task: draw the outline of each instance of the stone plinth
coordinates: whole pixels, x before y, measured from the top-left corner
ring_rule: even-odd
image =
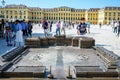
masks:
[[[64,46],[65,44],[65,37],[67,36],[63,35],[59,35],[61,36],[55,36],[56,38],[56,45],[59,46]]]
[[[23,47],[17,47],[13,49],[12,50],[7,52],[2,55],[1,54],[1,59],[3,62],[6,61],[11,61],[12,60],[20,54],[25,50],[25,47],[21,46]]]
[[[40,47],[40,41],[39,37],[31,37],[33,38],[29,38],[25,39],[25,45],[27,45],[27,46],[35,48]]]
[[[27,77],[40,78],[44,78],[45,74],[45,66],[17,66],[16,68],[11,71],[5,71],[2,73],[3,77],[22,77],[25,78],[23,77],[29,78]]]
[[[93,38],[83,37],[79,39],[79,44],[80,48],[92,48],[92,46],[95,46],[95,40]]]
[[[40,37],[40,46],[43,47],[47,47],[48,45],[48,39],[45,37]]]
[[[72,40],[72,46],[79,46],[79,41],[80,37],[74,37]]]
[[[57,41],[56,37],[48,37],[48,43],[51,47],[52,46],[56,44],[56,39]]]
[[[76,70],[76,73],[77,77],[118,77],[118,72],[116,70],[108,71],[103,72],[102,69],[101,70],[99,66],[75,66]]]
[[[73,37],[66,37],[65,40],[65,45],[70,46],[72,45],[72,41]]]

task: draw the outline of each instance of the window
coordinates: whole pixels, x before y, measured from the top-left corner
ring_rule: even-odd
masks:
[[[4,14],[4,11],[1,11],[2,14]]]
[[[113,16],[115,16],[117,14],[114,12]]]
[[[12,14],[12,11],[10,11],[10,14]]]
[[[110,11],[109,16],[111,16],[111,12]]]
[[[17,18],[17,16],[14,17]]]
[[[119,18],[118,19],[119,21]]]
[[[20,15],[20,20],[22,18]]]
[[[120,12],[119,11],[118,16],[120,16]]]
[[[107,17],[105,17],[105,20],[107,20]]]
[[[109,19],[110,20],[111,20],[110,16]]]
[[[26,17],[27,16],[24,16],[24,20]]]
[[[15,11],[15,14],[17,14],[17,11]]]
[[[6,11],[6,14],[8,14],[8,11]]]
[[[105,16],[107,16],[107,13],[105,13]]]
[[[5,17],[8,18],[8,15]]]
[[[112,19],[115,20],[115,17]]]

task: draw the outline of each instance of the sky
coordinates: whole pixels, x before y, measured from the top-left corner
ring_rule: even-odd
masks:
[[[6,4],[6,5],[11,4],[23,4],[29,7],[33,7],[48,8],[53,8],[63,6],[68,6],[68,7],[80,9],[80,8],[84,9],[95,8],[102,8],[106,6],[120,6],[120,0],[5,0]],[[0,5],[2,5],[1,2]]]

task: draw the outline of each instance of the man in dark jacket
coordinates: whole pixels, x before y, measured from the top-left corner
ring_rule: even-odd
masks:
[[[85,18],[81,18],[81,22],[80,23],[77,27],[77,31],[78,35],[83,35],[87,33],[86,27],[87,29],[87,24],[85,22]]]
[[[43,19],[42,24],[43,30],[44,28],[44,32],[45,38],[48,34],[48,30],[47,32],[48,26],[48,24],[46,20],[47,19]]]

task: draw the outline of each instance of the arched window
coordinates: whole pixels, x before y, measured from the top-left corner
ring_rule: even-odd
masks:
[[[120,20],[119,18],[118,16],[118,20]]]

